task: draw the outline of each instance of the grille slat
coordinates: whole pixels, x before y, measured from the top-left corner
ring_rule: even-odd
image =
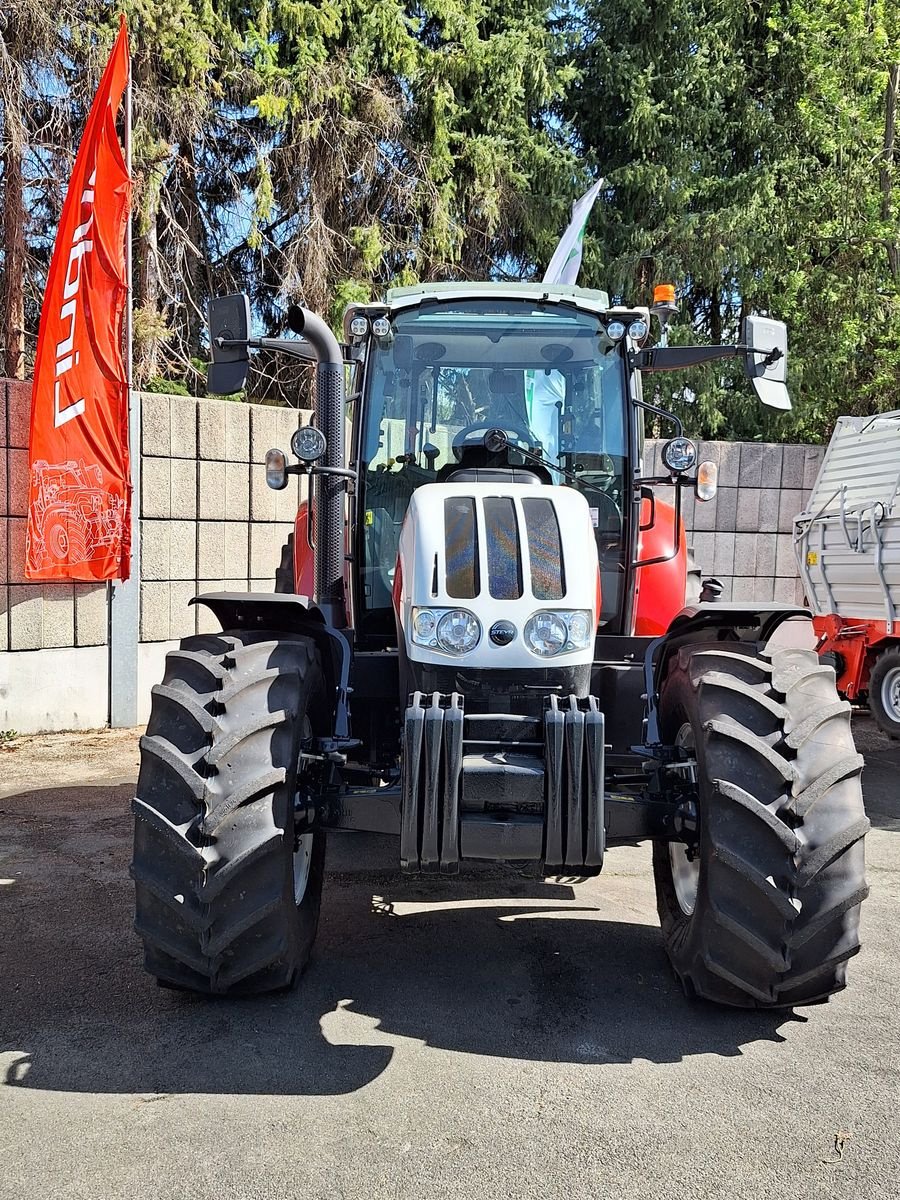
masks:
[[[444,502],[446,577],[446,589],[448,596],[457,599],[474,599],[480,592],[478,540],[474,497],[448,497]]]
[[[565,585],[560,531],[555,509],[550,499],[536,498],[527,498],[522,501],[530,559],[532,593],[537,600],[560,600],[565,595]]]
[[[523,593],[522,567],[517,518],[513,499],[504,497],[487,497],[483,502],[487,556],[489,593],[493,599],[519,599]]]

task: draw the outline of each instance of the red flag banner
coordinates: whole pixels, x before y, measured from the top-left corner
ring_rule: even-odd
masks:
[[[96,581],[129,576],[131,496],[128,436],[128,379],[121,338],[128,287],[125,244],[132,185],[114,123],[128,80],[131,61],[124,18],[91,110],[66,195],[44,296],[35,365],[30,428],[30,483],[25,572],[27,579]]]

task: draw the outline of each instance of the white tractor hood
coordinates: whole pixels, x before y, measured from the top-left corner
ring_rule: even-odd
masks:
[[[589,507],[583,495],[569,487],[510,483],[463,482],[423,485],[413,493],[401,532],[394,604],[407,655],[414,662],[499,670],[581,665],[592,661],[599,610],[599,570],[596,543]],[[477,643],[463,653],[449,652],[434,638],[414,634],[413,622],[420,609],[435,613],[435,625],[448,610],[462,610],[475,616],[480,627]],[[572,629],[583,629],[589,621],[589,636],[576,645],[573,640],[551,657],[530,650],[525,637],[527,623],[535,614],[549,612],[570,623]]]

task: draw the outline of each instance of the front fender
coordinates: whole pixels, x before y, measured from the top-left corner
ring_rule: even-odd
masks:
[[[325,674],[327,695],[333,699],[333,731],[335,738],[345,739],[349,737],[349,678],[352,661],[352,649],[345,633],[329,624],[321,610],[300,596],[284,593],[248,593],[216,592],[196,596],[189,602],[209,608],[224,630],[235,629],[261,630],[300,634],[311,638],[319,649]]]

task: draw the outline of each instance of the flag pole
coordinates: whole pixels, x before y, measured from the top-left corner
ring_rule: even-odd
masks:
[[[131,526],[129,579],[111,584],[109,654],[109,693],[110,725],[114,728],[130,728],[138,723],[138,679],[140,604],[141,421],[140,395],[133,389],[133,205],[129,205],[127,221],[125,255],[127,292],[124,318],[125,363],[128,409],[128,430],[131,497],[129,516]],[[132,64],[130,59],[125,98],[124,150],[128,176],[132,178],[133,81]]]

